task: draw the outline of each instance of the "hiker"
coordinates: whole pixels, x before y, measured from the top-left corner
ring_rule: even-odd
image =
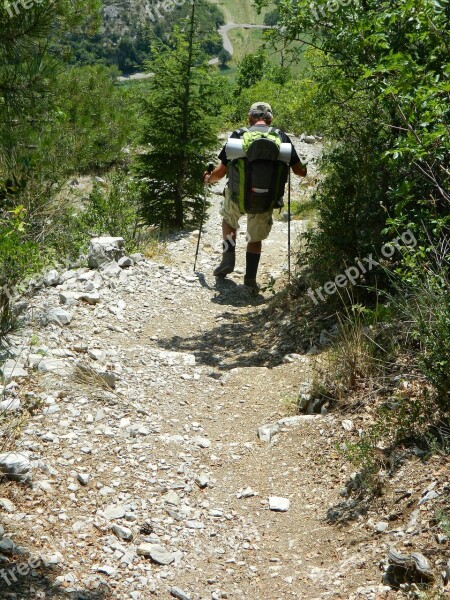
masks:
[[[272,128],[273,114],[270,104],[263,102],[256,102],[250,108],[248,116],[249,127],[235,131],[221,151],[218,158],[222,162],[213,172],[204,174],[204,184],[212,184],[217,182],[228,174],[229,180],[225,191],[222,212],[223,252],[221,264],[214,270],[214,276],[223,278],[234,271],[235,265],[236,234],[242,214],[248,214],[247,231],[246,270],[243,284],[258,293],[257,274],[262,248],[262,241],[268,237],[273,223],[273,208],[282,208],[284,191],[288,176],[289,167],[298,176],[306,176],[307,170],[301,161],[289,137],[283,131]],[[240,158],[232,160],[227,154],[231,140],[243,140],[242,146],[249,149],[253,141],[262,139],[271,140],[273,144],[261,143],[259,147],[263,146],[262,152],[254,155],[255,163],[250,162],[250,150]],[[288,155],[285,163],[281,163],[279,158],[281,145],[291,144],[291,149],[287,145]],[[252,169],[252,176],[249,178],[249,163]],[[259,173],[255,166],[259,164]]]

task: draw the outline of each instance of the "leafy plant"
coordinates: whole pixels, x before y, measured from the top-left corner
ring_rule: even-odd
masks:
[[[127,250],[130,252],[137,249],[139,243],[141,227],[141,222],[139,214],[139,191],[137,183],[121,171],[114,172],[105,187],[96,183],[79,218],[83,231],[90,236],[99,236],[104,235],[125,237]]]
[[[17,293],[17,286],[28,276],[36,272],[42,267],[43,263],[38,246],[27,238],[26,229],[26,212],[24,207],[20,206],[12,210],[0,213],[0,345],[5,343],[7,335],[12,331],[16,324],[16,318],[12,310],[12,305]]]

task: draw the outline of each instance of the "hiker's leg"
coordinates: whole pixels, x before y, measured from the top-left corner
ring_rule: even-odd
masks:
[[[247,245],[247,252],[257,254],[261,254],[262,248],[262,241],[257,241],[259,242],[249,242]]]
[[[224,218],[222,222],[223,244],[223,251],[225,252],[229,250],[234,252],[236,245],[236,229],[230,226]]]
[[[257,292],[259,289],[256,279],[262,250],[262,241],[268,237],[270,233],[273,224],[272,211],[266,213],[254,215],[248,215],[247,234],[246,272],[244,278],[244,284]]]
[[[222,260],[219,266],[214,271],[214,276],[219,277],[224,277],[234,271],[235,264],[236,233],[238,228],[241,215],[237,206],[236,203],[232,202],[227,193],[224,199],[221,213],[223,218],[222,225],[223,242],[222,255]]]

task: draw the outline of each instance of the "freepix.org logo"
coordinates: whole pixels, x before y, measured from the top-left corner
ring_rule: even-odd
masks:
[[[158,20],[162,19],[168,14],[172,12],[177,8],[179,8],[187,4],[192,4],[194,0],[166,0],[153,4],[146,4],[145,9],[144,9],[147,16],[154,22]]]
[[[361,260],[355,258],[356,264],[346,269],[344,273],[337,275],[333,281],[328,281],[327,283],[313,291],[310,287],[306,293],[317,306],[319,302],[318,297],[323,303],[326,299],[325,295],[329,296],[335,294],[339,288],[356,285],[359,278],[363,275],[369,272],[380,264],[373,257],[373,253]],[[396,250],[401,250],[402,246],[408,248],[415,248],[417,245],[417,240],[411,231],[409,229],[396,239],[384,245],[381,250],[382,256],[387,259],[392,258]]]
[[[5,7],[11,19],[17,16],[24,10],[31,10],[34,6],[42,4],[43,0],[17,0],[13,2],[5,2]]]
[[[322,18],[326,18],[326,14],[337,12],[341,7],[345,8],[351,5],[358,7],[360,3],[359,0],[327,0],[319,4],[312,2],[310,5],[310,9],[313,16],[314,20],[318,21]]]

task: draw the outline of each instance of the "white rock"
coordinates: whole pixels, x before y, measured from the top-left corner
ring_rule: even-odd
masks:
[[[124,255],[124,239],[119,237],[102,237],[98,238],[92,238],[88,254],[88,264],[90,268],[96,269],[100,267],[104,264],[112,261],[116,261]]]
[[[106,565],[99,567],[97,570],[97,572],[106,574],[106,575],[110,576],[115,574],[116,573],[116,569],[114,567],[107,565]]]
[[[64,361],[53,358],[43,358],[38,365],[38,371],[42,373],[57,372],[63,374],[68,371],[68,367]]]
[[[78,277],[78,272],[75,270],[71,270],[64,272],[60,277],[61,284],[71,279]]]
[[[294,415],[296,416],[287,417],[280,419],[277,423],[280,427],[289,426],[295,426],[309,421],[316,420],[320,415]]]
[[[85,473],[78,473],[77,475],[77,479],[81,485],[85,486],[88,485],[88,484],[90,480],[90,475]]]
[[[126,268],[131,266],[133,265],[133,261],[130,257],[124,256],[117,261],[119,266],[122,268]]]
[[[12,359],[8,359],[1,368],[4,381],[7,383],[15,379],[19,379],[28,377],[28,371],[24,370],[23,365]]]
[[[0,402],[0,413],[5,412],[13,412],[19,410],[21,405],[21,402],[19,398],[11,398]]]
[[[193,442],[198,446],[205,449],[210,447],[211,446],[211,442],[209,439],[202,437],[195,437],[194,439],[193,437]]]
[[[172,587],[170,590],[170,594],[175,598],[179,600],[191,600],[191,596],[187,593],[185,592],[181,589],[177,587]]]
[[[279,427],[278,423],[272,423],[274,424],[270,424],[264,425],[258,428],[258,436],[261,441],[266,442],[270,442],[273,436],[274,435],[279,431]]]
[[[13,555],[15,551],[15,547],[16,548],[14,543],[11,539],[7,538],[3,538],[0,542],[0,553],[8,556],[9,555]]]
[[[286,363],[300,362],[304,362],[306,360],[304,356],[299,354],[293,353],[289,354],[288,354],[283,357],[283,362]]]
[[[13,513],[16,509],[14,504],[8,499],[6,498],[0,498],[0,507],[4,510],[9,513]]]
[[[174,553],[169,552],[162,546],[158,544],[143,543],[137,548],[137,552],[138,556],[142,556],[151,558],[153,562],[157,564],[164,565],[169,565],[175,561],[175,557]]]
[[[281,497],[269,497],[269,509],[272,511],[281,512],[285,512],[289,511],[290,503],[289,499]]]
[[[175,491],[171,490],[168,492],[162,497],[163,501],[167,504],[174,506],[178,506],[180,502],[180,499],[178,495]]]
[[[56,552],[46,557],[43,561],[45,566],[56,565],[60,564],[64,562],[64,558],[62,554],[60,552]]]
[[[248,487],[244,489],[238,495],[238,497],[247,498],[253,497],[257,495],[257,493],[250,487]]]
[[[99,303],[100,303],[100,295],[98,292],[86,293],[82,293],[78,294],[78,299],[87,303],[91,305],[95,305]]]
[[[102,264],[100,273],[101,272],[102,276],[111,277],[115,277],[119,275],[122,271],[120,267],[117,262],[113,261],[110,262]]]
[[[110,505],[106,507],[106,508],[103,512],[103,517],[104,515],[105,519],[111,520],[120,519],[124,517],[126,513],[126,509],[122,506]]]
[[[157,351],[158,357],[162,360],[164,360],[167,365],[172,366],[177,365],[196,366],[196,360],[195,355],[187,353],[183,353],[170,351],[163,351],[159,350],[161,351]]]
[[[205,489],[209,484],[209,477],[206,473],[202,473],[195,478],[195,482],[198,486],[201,489]]]
[[[131,541],[133,538],[133,532],[128,528],[120,526],[115,524],[111,528],[114,534],[120,539],[127,541]]]
[[[60,283],[60,278],[57,270],[51,270],[46,274],[45,279],[45,283],[49,286],[56,286]]]
[[[342,421],[342,426],[344,429],[345,430],[349,432],[353,430],[354,425],[352,421],[347,419]]]
[[[0,455],[0,471],[5,475],[7,479],[20,482],[21,483],[30,483],[32,479],[32,469],[30,461],[25,455],[17,453],[5,453]]]
[[[97,349],[92,349],[87,351],[90,358],[96,361],[101,361],[105,360],[106,356],[105,352],[101,350]]]
[[[53,308],[48,310],[46,314],[46,320],[50,323],[56,324],[60,326],[64,326],[70,324],[73,318],[73,314],[61,308]]]
[[[187,520],[186,522],[186,526],[188,529],[197,530],[204,529],[205,525],[200,521],[196,520]]]
[[[76,304],[77,300],[77,296],[78,295],[73,292],[66,291],[62,291],[59,295],[59,300],[61,305],[72,306]]]

